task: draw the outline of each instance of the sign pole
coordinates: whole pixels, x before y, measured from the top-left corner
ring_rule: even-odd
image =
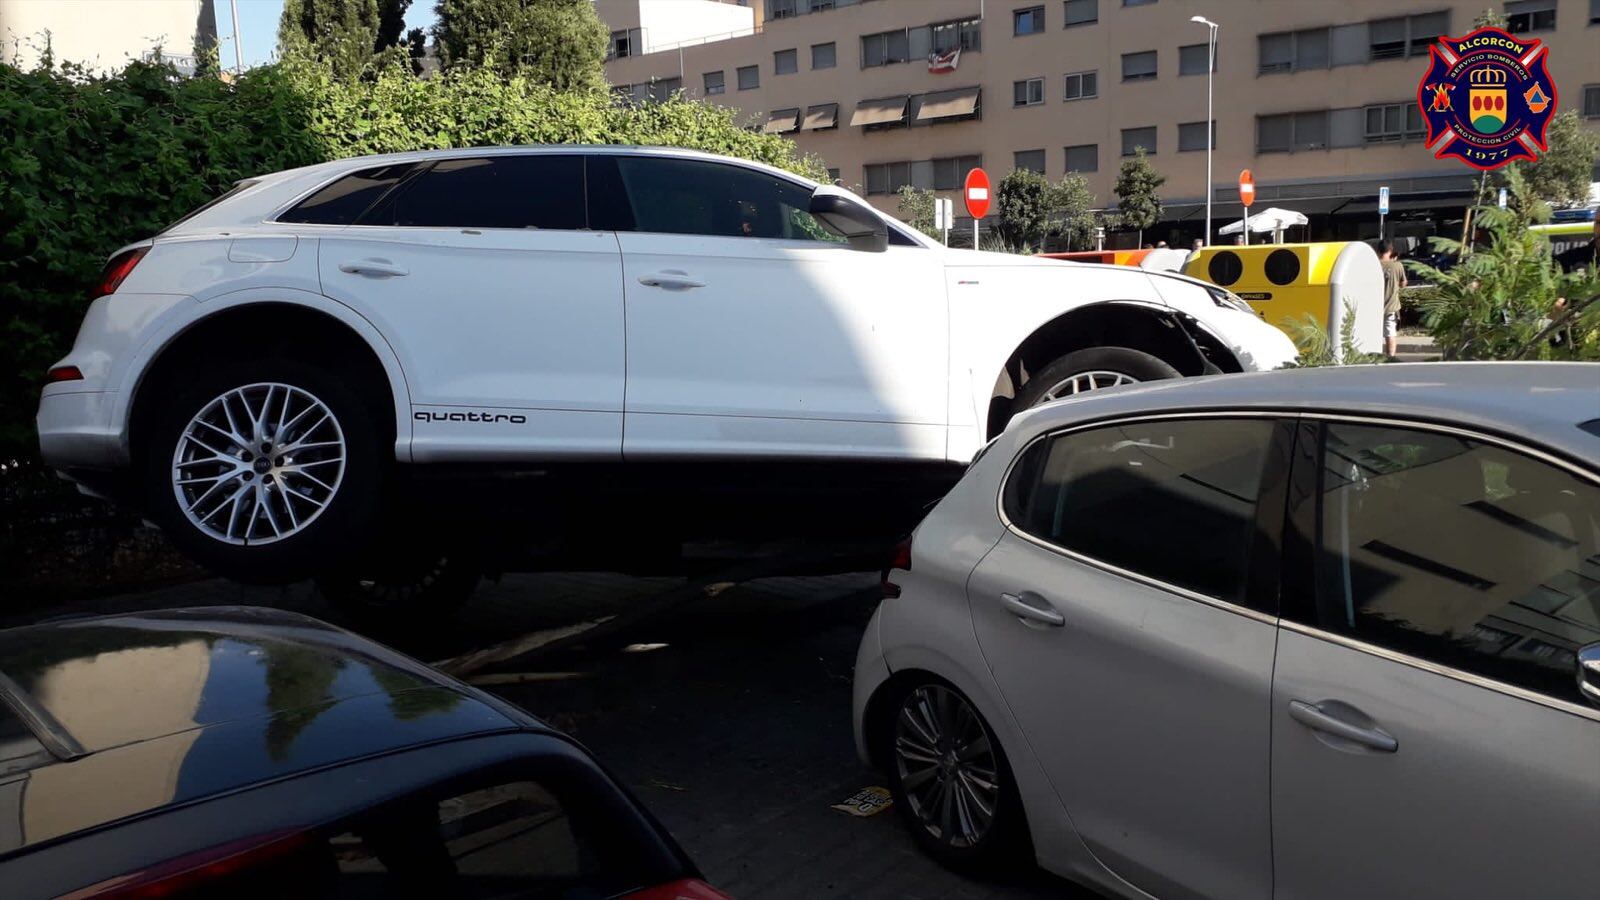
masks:
[[[1255,198],[1255,187],[1252,173],[1248,168],[1240,172],[1238,186],[1243,212],[1243,243],[1248,247],[1250,235],[1250,217],[1249,210]]]
[[[1378,207],[1379,217],[1379,233],[1378,237],[1380,242],[1386,239],[1385,224],[1386,217],[1389,211],[1390,201],[1390,188],[1387,186],[1380,186]]]

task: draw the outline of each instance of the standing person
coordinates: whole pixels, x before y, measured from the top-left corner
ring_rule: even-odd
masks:
[[[1384,281],[1384,321],[1383,328],[1385,355],[1393,359],[1397,354],[1398,320],[1401,307],[1401,292],[1407,282],[1403,265],[1398,260],[1393,242],[1385,239],[1380,246],[1380,260]]]

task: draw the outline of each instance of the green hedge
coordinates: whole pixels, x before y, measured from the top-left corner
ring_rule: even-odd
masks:
[[[798,158],[790,142],[745,128],[728,110],[687,101],[619,107],[604,93],[561,94],[539,84],[473,70],[420,81],[398,67],[360,81],[340,81],[306,63],[282,63],[252,70],[231,86],[213,78],[182,79],[166,68],[136,62],[120,73],[99,77],[71,67],[26,72],[0,64],[0,460],[33,456],[36,446],[32,420],[43,370],[68,350],[100,266],[117,247],[152,235],[241,178],[345,156],[429,148],[539,143],[617,143],[686,146],[755,159],[819,178],[825,172],[815,160]]]

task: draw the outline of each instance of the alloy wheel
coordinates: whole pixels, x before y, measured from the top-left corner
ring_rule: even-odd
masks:
[[[1106,370],[1089,370],[1075,373],[1066,379],[1053,386],[1041,396],[1039,402],[1046,402],[1089,391],[1122,385],[1139,383],[1138,379],[1121,372]]]
[[[965,848],[978,844],[992,828],[1000,795],[999,770],[994,744],[978,714],[962,696],[942,685],[925,685],[911,692],[902,703],[895,727],[894,755],[900,785],[911,812],[932,837],[952,847]]]
[[[226,391],[202,407],[181,432],[172,458],[171,479],[179,508],[192,526],[213,539],[236,545],[254,545],[276,542],[302,532],[331,504],[344,477],[347,449],[341,425],[327,404],[303,389],[280,383],[256,383]]]

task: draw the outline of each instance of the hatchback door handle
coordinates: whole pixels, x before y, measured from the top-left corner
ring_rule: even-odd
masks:
[[[1292,699],[1289,704],[1290,715],[1297,722],[1315,731],[1383,753],[1395,753],[1398,748],[1397,739],[1377,726],[1365,727],[1352,723],[1329,713],[1319,705]]]
[[[370,258],[344,262],[339,265],[339,270],[344,273],[382,277],[396,277],[408,275],[408,270],[385,259]]]
[[[1001,593],[1001,604],[1010,612],[1024,620],[1025,624],[1030,622],[1052,627],[1062,627],[1065,623],[1065,618],[1058,612],[1043,598],[1031,592],[1021,594]]]
[[[689,276],[686,272],[679,270],[666,270],[658,273],[640,276],[637,280],[642,285],[654,287],[659,287],[669,290],[681,290],[704,287],[705,283]]]

